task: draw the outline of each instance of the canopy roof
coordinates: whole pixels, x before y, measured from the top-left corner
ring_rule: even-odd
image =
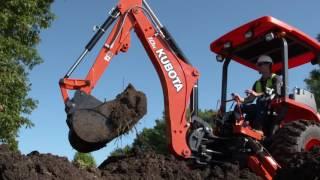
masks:
[[[256,70],[256,62],[259,56],[264,54],[270,56],[274,61],[273,71],[276,72],[280,71],[282,67],[283,53],[283,43],[280,38],[270,41],[266,41],[266,35],[270,33],[279,34],[286,38],[288,43],[289,61],[289,68],[297,67],[306,63],[310,62],[314,64],[318,64],[320,60],[320,43],[299,30],[277,19],[270,16],[264,16],[241,26],[224,35],[218,39],[211,43],[210,49],[217,54],[231,59],[246,66]]]

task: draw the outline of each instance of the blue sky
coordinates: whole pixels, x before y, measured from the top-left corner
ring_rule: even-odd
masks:
[[[216,63],[214,54],[210,52],[209,47],[210,43],[225,33],[242,24],[262,16],[270,15],[297,27],[314,38],[320,31],[319,19],[320,15],[320,1],[277,0],[247,0],[243,1],[231,0],[219,1],[207,0],[197,1],[175,0],[149,0],[150,4],[160,19],[168,28],[192,63],[201,72],[199,96],[200,109],[216,109],[216,105],[220,95],[221,75],[222,64]],[[116,0],[62,0],[54,2],[51,10],[56,14],[57,18],[53,23],[51,28],[40,33],[42,40],[38,49],[45,62],[34,69],[30,74],[30,79],[32,86],[31,96],[39,101],[39,106],[29,117],[36,125],[31,129],[20,129],[19,147],[22,153],[28,153],[33,150],[37,150],[43,153],[52,153],[72,159],[75,152],[69,144],[67,137],[68,129],[65,122],[66,116],[62,99],[59,89],[58,82],[79,55],[93,34],[92,27],[101,24],[105,19],[109,10],[116,4]],[[133,32],[132,36],[131,47],[127,53],[121,54],[114,58],[111,64],[93,92],[95,96],[101,99],[113,99],[123,88],[123,81],[125,84],[131,83],[139,90],[145,92],[148,98],[148,113],[138,124],[137,129],[140,130],[144,127],[152,127],[155,123],[155,119],[160,118],[164,109],[162,91],[157,74],[143,48]],[[243,95],[244,90],[252,86],[255,80],[259,77],[257,73],[238,64],[232,62],[230,69],[229,92],[237,92]],[[109,143],[106,148],[93,153],[98,163],[102,162],[114,148],[121,147],[132,142],[135,136],[133,132],[116,141]],[[303,80],[314,67],[309,64],[290,71],[290,88],[305,86]],[[101,48],[102,40],[76,71],[72,77],[84,78],[97,54],[97,51]]]

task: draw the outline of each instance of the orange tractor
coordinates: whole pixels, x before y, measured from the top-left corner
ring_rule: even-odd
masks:
[[[231,129],[230,134],[245,135],[264,145],[264,147],[270,151],[274,159],[280,164],[285,166],[290,157],[296,152],[307,151],[315,147],[320,145],[320,116],[317,111],[317,107],[314,95],[306,90],[296,87],[292,93],[288,93],[288,69],[296,67],[307,63],[318,64],[320,61],[320,45],[317,41],[295,28],[272,17],[267,16],[260,18],[241,26],[219,38],[211,44],[211,50],[217,54],[217,61],[223,62],[222,87],[220,116],[223,123],[221,130],[222,132]],[[263,134],[254,130],[249,126],[244,126],[245,118],[233,119],[232,112],[226,112],[227,92],[228,68],[229,64],[232,60],[252,69],[257,71],[256,61],[261,54],[270,56],[273,60],[272,72],[282,76],[281,95],[270,100],[268,108],[267,123]],[[248,162],[251,169],[258,168],[256,162],[260,161],[255,157],[251,157]],[[263,165],[272,176],[276,169],[270,168],[267,162]],[[255,169],[262,175],[261,169]]]
[[[127,51],[130,46],[130,33],[133,29],[141,41],[159,76],[163,89],[169,146],[174,155],[187,159],[191,158],[201,165],[229,159],[241,159],[253,171],[266,179],[271,179],[280,167],[278,160],[282,165],[292,153],[311,149],[316,146],[320,145],[320,119],[313,95],[308,91],[297,88],[292,94],[288,94],[288,69],[310,62],[314,64],[319,64],[320,44],[300,31],[282,22],[271,17],[263,17],[240,27],[223,36],[211,44],[211,50],[217,54],[217,61],[223,62],[222,101],[218,119],[215,128],[198,117],[198,83],[199,73],[191,64],[180,49],[169,32],[161,23],[145,0],[120,0],[117,6],[111,10],[110,15],[87,45],[84,51],[60,82],[60,87],[66,108],[68,125],[70,129],[69,139],[72,146],[79,151],[86,152],[93,151],[105,146],[111,139],[91,138],[95,136],[96,128],[107,125],[108,117],[104,110],[100,108],[103,103],[92,96],[91,92],[115,55]],[[281,96],[271,99],[269,113],[271,133],[265,134],[258,133],[246,123],[243,114],[240,119],[235,119],[232,112],[226,112],[228,65],[233,60],[253,69],[260,54],[266,54],[274,58],[273,72],[282,75],[283,82]],[[71,75],[87,54],[91,50],[106,31],[113,23],[114,25],[96,60],[85,79],[71,79]],[[81,133],[75,128],[78,121],[87,126],[86,130],[88,134]],[[69,97],[68,90],[75,90],[76,92],[73,98]],[[191,117],[187,117],[188,109],[191,113]],[[269,143],[265,143],[267,139]]]

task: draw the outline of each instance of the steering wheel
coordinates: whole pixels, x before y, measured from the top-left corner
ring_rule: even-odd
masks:
[[[225,101],[227,102],[231,102],[231,101],[233,102],[230,108],[230,110],[233,106],[235,102],[236,103],[238,110],[238,111],[240,115],[240,119],[244,119],[244,116],[241,109],[241,103],[242,105],[240,98],[238,96],[237,97],[235,93],[231,93],[231,96],[232,98],[228,100]]]
[[[239,108],[241,104],[240,98],[236,96],[236,94],[235,93],[231,93],[231,99],[226,100],[225,103],[229,102],[233,102],[230,108],[230,110],[233,106],[235,102],[238,106]]]

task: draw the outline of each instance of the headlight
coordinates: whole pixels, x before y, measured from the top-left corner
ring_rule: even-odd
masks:
[[[227,49],[231,47],[231,42],[229,41],[224,44],[224,48]]]
[[[275,37],[274,33],[270,32],[272,33],[269,33],[265,35],[265,39],[266,41],[270,41],[274,39]]]
[[[253,37],[253,31],[249,30],[250,31],[247,31],[244,35],[246,39],[251,39],[249,38]]]

